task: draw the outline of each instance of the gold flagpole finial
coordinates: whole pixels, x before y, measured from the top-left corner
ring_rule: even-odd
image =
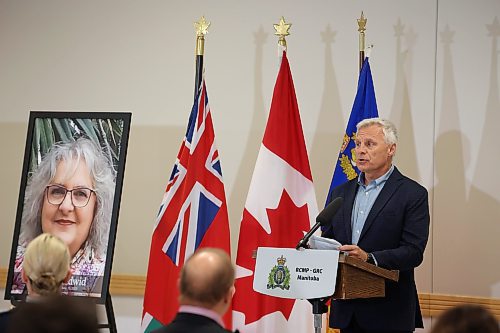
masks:
[[[364,33],[366,29],[366,26],[367,20],[364,16],[363,10],[359,19],[357,19],[358,26],[358,30],[360,33]]]
[[[275,35],[279,36],[278,44],[282,46],[286,49],[287,46],[285,37],[289,35],[290,35],[289,30],[292,25],[291,23],[286,23],[284,17],[281,17],[279,24],[275,24],[273,25],[275,30],[276,30]]]
[[[196,51],[196,55],[203,55],[204,53],[204,40],[205,36],[208,32],[208,29],[211,23],[207,21],[206,20],[204,16],[202,16],[199,21],[195,22],[194,21],[194,25],[197,37]]]
[[[358,20],[357,18],[359,37],[359,68],[361,72],[362,65],[364,61],[365,55],[365,35],[367,19],[364,16],[363,10],[361,13],[361,16]]]

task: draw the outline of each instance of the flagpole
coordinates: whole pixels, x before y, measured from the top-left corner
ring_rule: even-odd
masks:
[[[195,81],[194,98],[196,98],[202,81],[203,75],[203,68],[204,48],[205,36],[208,32],[208,29],[211,23],[207,21],[203,15],[199,21],[195,22],[194,25],[196,33],[197,38],[196,43],[195,56],[196,64]]]
[[[359,71],[361,71],[362,67],[365,57],[365,33],[367,20],[364,16],[363,10],[361,13],[361,16],[358,20],[357,18],[359,37]]]

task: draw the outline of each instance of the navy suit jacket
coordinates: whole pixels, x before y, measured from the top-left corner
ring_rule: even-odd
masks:
[[[169,324],[159,329],[154,331],[153,333],[227,333],[231,332],[227,330],[210,318],[201,315],[181,312],[177,314],[173,321]]]
[[[385,298],[356,299],[352,300],[333,300],[329,326],[337,328],[345,328],[354,316],[361,327],[366,329],[386,331],[395,330],[412,331],[417,327],[423,327],[422,319],[414,277],[414,268],[421,264],[428,238],[430,221],[427,190],[416,182],[402,175],[396,167],[388,179],[372,207],[363,228],[357,245],[365,251],[374,255],[379,267],[400,271],[398,282],[386,281]],[[333,189],[330,198],[343,197],[344,201],[342,209],[332,218],[331,223],[323,232],[323,236],[333,238],[344,244],[352,244],[352,233],[351,218],[355,197],[359,186],[356,178]]]
[[[4,333],[7,332],[8,327],[12,313],[16,310],[14,309],[11,310],[3,312],[0,312],[0,333]]]

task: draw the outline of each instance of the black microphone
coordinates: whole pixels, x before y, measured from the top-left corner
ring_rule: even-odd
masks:
[[[316,218],[316,223],[304,236],[299,242],[296,247],[297,250],[302,247],[306,248],[307,242],[308,244],[309,239],[317,229],[321,226],[327,226],[330,222],[330,221],[334,216],[340,208],[343,203],[343,197],[337,197],[320,212]]]

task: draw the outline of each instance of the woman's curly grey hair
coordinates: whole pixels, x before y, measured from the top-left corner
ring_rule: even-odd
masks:
[[[55,176],[58,163],[64,161],[75,170],[81,160],[85,161],[94,182],[94,188],[97,200],[97,205],[87,241],[97,254],[102,257],[106,254],[112,212],[115,187],[115,172],[108,159],[103,153],[101,149],[88,138],[83,137],[72,142],[55,144],[44,157],[28,182],[25,193],[20,238],[20,244],[26,244],[42,233],[41,222],[41,214],[46,186],[50,184]]]

